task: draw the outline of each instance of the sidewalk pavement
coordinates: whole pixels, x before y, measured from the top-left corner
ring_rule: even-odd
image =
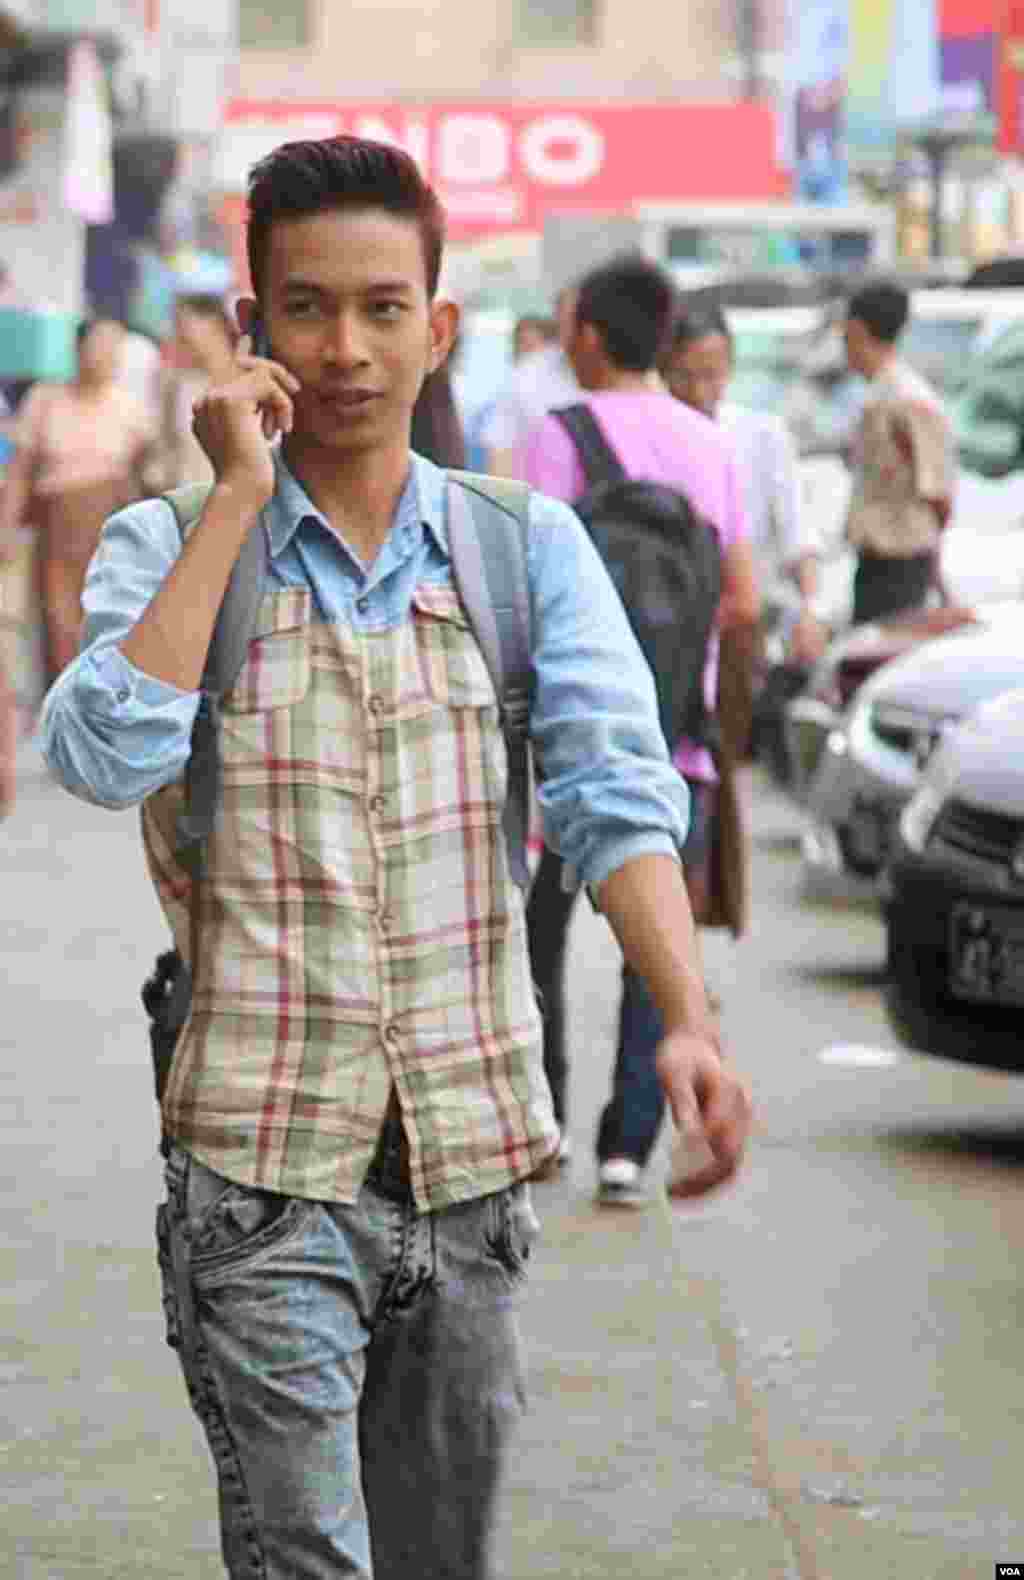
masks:
[[[220,1576],[215,1501],[204,1441],[188,1409],[175,1358],[164,1344],[151,1232],[160,1174],[144,1019],[137,998],[139,982],[165,935],[143,873],[135,816],[103,812],[74,802],[52,785],[32,748],[24,754],[18,807],[0,833],[0,946],[5,984],[0,1040],[0,1275],[6,1294],[0,1344],[6,1435],[0,1446],[0,1573],[14,1580],[213,1580]],[[560,1181],[535,1188],[543,1227],[523,1316],[531,1401],[505,1497],[498,1542],[500,1580],[542,1576],[679,1580],[681,1576],[792,1578],[787,1541],[757,1480],[755,1456],[728,1374],[728,1341],[714,1292],[686,1276],[669,1210],[611,1213],[593,1207],[589,1137],[609,1065],[605,1054],[577,1064],[577,1163]],[[573,988],[588,1047],[610,1047],[617,957],[604,924],[580,909]]]

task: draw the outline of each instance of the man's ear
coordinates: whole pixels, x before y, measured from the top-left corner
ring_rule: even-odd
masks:
[[[444,363],[450,352],[458,331],[460,322],[460,310],[454,302],[438,298],[430,307],[430,350],[428,362],[428,372],[433,373]]]
[[[597,326],[590,322],[582,322],[577,321],[576,332],[580,349],[587,355],[603,357],[605,350],[603,337]]]

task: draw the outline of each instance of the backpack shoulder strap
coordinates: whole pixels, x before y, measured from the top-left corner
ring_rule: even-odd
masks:
[[[185,778],[186,803],[178,824],[179,853],[186,853],[211,834],[220,798],[219,711],[220,696],[231,688],[243,665],[265,591],[269,562],[269,550],[264,522],[259,517],[244,540],[219,609],[203,671],[201,700],[191,736],[191,750]],[[172,510],[183,542],[197,525],[212,491],[209,485],[195,483],[162,495]]]
[[[511,875],[523,889],[529,882],[527,847],[531,801],[529,720],[533,691],[531,606],[526,551],[530,490],[524,483],[453,471],[448,473],[447,516],[454,581],[487,664],[498,698],[508,757],[508,788],[503,818]]]
[[[241,670],[265,591],[269,560],[267,537],[262,519],[257,519],[244,541],[226,588],[214,628],[203,672],[203,689],[220,695],[230,689]],[[212,491],[208,484],[191,484],[161,496],[171,506],[183,542],[199,522]]]
[[[627,474],[619,458],[609,443],[588,404],[581,402],[552,412],[566,430],[576,448],[588,488],[604,483],[617,483],[627,481]]]

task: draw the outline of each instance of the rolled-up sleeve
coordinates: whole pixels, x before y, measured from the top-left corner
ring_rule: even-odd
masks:
[[[60,675],[45,700],[41,722],[43,754],[53,773],[73,795],[109,808],[130,807],[181,776],[189,754],[191,733],[200,693],[183,692],[140,671],[126,659],[118,646],[147,608],[180,553],[180,539],[170,506],[154,499],[129,507],[107,521],[87,576],[83,597],[85,617],[79,656]]]
[[[624,863],[644,854],[679,854],[687,833],[689,808],[687,786],[672,765],[659,723],[654,682],[613,585],[585,529],[568,506],[539,494],[532,497],[528,558],[534,623],[535,696],[531,719],[531,733],[540,776],[538,795],[546,842],[566,861],[566,886],[600,883]]]

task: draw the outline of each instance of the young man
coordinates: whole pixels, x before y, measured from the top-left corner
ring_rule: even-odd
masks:
[[[545,346],[517,359],[483,429],[482,440],[488,454],[488,470],[495,475],[522,477],[527,442],[532,431],[548,412],[578,399],[579,391],[568,353],[576,294],[575,286],[566,286],[558,295],[556,306],[557,335]]]
[[[518,889],[512,883],[501,824],[506,765],[493,685],[452,583],[444,474],[409,450],[410,417],[425,375],[443,362],[456,326],[456,309],[435,297],[444,228],[439,204],[410,159],[388,146],[344,138],[282,146],[251,172],[248,244],[254,298],[242,302],[239,373],[197,403],[196,430],[217,479],[204,513],[182,550],[169,506],[151,500],[110,519],[89,579],[84,650],[49,697],[45,725],[47,759],[72,791],[115,807],[141,801],[149,867],[179,946],[195,971],[191,1016],[176,1047],[163,1101],[168,1198],[159,1218],[167,1322],[219,1471],[224,1560],[234,1580],[326,1580],[337,1576],[477,1580],[488,1573],[488,1540],[498,1476],[522,1395],[513,1304],[535,1228],[525,1179],[555,1146]],[[716,1159],[693,1188],[705,1190],[737,1169],[749,1124],[749,1093],[720,1061],[693,958],[693,928],[675,854],[686,813],[657,731],[652,688],[607,580],[578,523],[563,506],[535,497],[527,536],[537,694],[531,717],[548,832],[649,981],[667,1025],[657,1070],[680,1125],[707,1134]],[[263,519],[272,575],[246,664],[223,704],[221,816],[196,884],[175,858],[174,833],[205,651],[231,569],[252,522]]]
[[[628,476],[669,486],[681,492],[718,533],[722,560],[722,589],[718,623],[753,624],[759,617],[759,600],[744,518],[738,474],[730,447],[715,425],[668,394],[651,388],[651,376],[671,325],[675,290],[662,271],[643,259],[624,258],[592,272],[579,288],[569,355],[589,407]],[[599,1199],[616,1204],[643,1201],[641,1174],[655,1143],[665,1106],[655,1073],[654,1053],[663,1029],[658,1008],[627,949],[613,1095],[602,1116],[598,1135]],[[531,894],[528,913],[531,962],[545,1008],[545,1061],[560,1122],[564,1123],[567,1075],[564,996],[565,944],[573,896],[563,885],[563,850],[548,840]],[[690,829],[683,858],[693,913],[699,923],[710,912],[709,861],[713,832],[716,771],[705,745],[684,739],[674,743],[674,761],[690,788]],[[575,447],[561,421],[552,414],[535,431],[527,447],[526,476],[537,489],[566,501],[578,500],[585,491],[584,472]],[[718,653],[713,639],[704,676],[705,699],[711,714],[715,711]]]
[[[800,507],[796,449],[785,423],[775,415],[746,408],[725,399],[735,366],[735,345],[727,320],[719,308],[695,309],[680,312],[674,321],[670,344],[662,360],[662,370],[669,392],[719,425],[732,442],[739,469],[750,542],[762,593],[792,580],[800,596],[801,612],[793,634],[795,657],[812,661],[820,655],[820,638],[813,605],[818,592],[820,545],[812,524]]]
[[[952,511],[956,461],[952,428],[934,389],[898,355],[897,346],[909,314],[909,295],[901,286],[883,283],[865,287],[849,301],[844,334],[849,367],[869,381],[870,388],[853,449],[854,486],[845,531],[858,556],[854,587],[853,622],[861,623],[922,606],[933,584],[942,587],[939,566],[940,538]]]

